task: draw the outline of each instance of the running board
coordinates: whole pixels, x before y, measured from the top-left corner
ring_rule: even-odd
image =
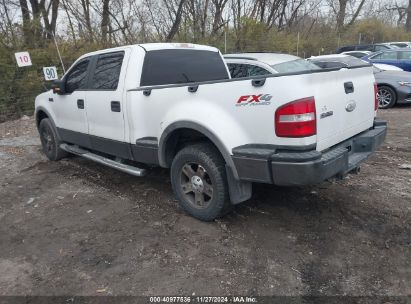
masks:
[[[64,143],[60,145],[61,149],[68,152],[85,158],[104,165],[118,170],[135,176],[141,177],[146,175],[147,173],[145,169],[140,168],[121,163],[121,162],[114,160],[98,155],[74,145],[70,145]]]

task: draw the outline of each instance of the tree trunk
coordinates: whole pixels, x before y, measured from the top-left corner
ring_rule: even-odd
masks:
[[[186,0],[180,0],[178,7],[173,24],[166,38],[167,41],[171,41],[177,33],[179,27],[181,23],[182,16],[184,4],[185,4]]]
[[[43,19],[44,26],[46,30],[45,37],[50,40],[52,39],[56,29],[56,25],[58,14],[59,0],[51,0],[50,5],[47,9],[45,6],[45,2],[43,1],[40,2],[39,6]],[[51,20],[49,20],[49,10],[51,6]]]
[[[411,32],[411,0],[409,0],[408,5],[407,11],[407,15],[405,27],[407,32]]]
[[[361,1],[351,20],[348,25],[349,26],[353,25],[362,9],[365,2],[365,0],[361,0]]]
[[[101,26],[102,40],[104,44],[107,44],[107,37],[109,30],[109,4],[110,0],[103,0],[103,4],[102,17]]]
[[[19,0],[22,17],[23,23],[23,30],[24,40],[26,45],[30,45],[32,40],[31,32],[30,29],[30,25],[31,21],[30,12],[28,8],[28,5],[27,0]]]
[[[84,21],[87,29],[88,35],[89,36],[88,38],[92,43],[93,41],[93,31],[91,23],[90,12],[90,1],[88,0],[81,0],[82,10],[83,8]]]
[[[346,15],[346,9],[348,0],[339,0],[339,9],[337,15],[337,31],[339,31],[343,29]]]
[[[227,4],[228,0],[214,0],[212,1],[215,7],[215,14],[212,26],[212,35],[216,34],[219,29],[221,28],[224,23],[223,21],[222,23],[222,16],[224,9],[225,5]]]

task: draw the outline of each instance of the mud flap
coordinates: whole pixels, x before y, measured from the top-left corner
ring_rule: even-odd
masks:
[[[232,171],[230,167],[226,166],[227,181],[228,183],[229,190],[230,200],[232,204],[238,204],[247,200],[251,198],[252,194],[252,183],[238,180],[235,179],[233,175]]]

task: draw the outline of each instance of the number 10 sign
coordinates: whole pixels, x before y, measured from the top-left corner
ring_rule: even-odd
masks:
[[[18,52],[14,54],[16,55],[15,56],[16,60],[19,67],[31,66],[32,64],[30,56],[28,52]]]

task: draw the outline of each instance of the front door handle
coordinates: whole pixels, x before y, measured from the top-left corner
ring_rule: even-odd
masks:
[[[77,102],[77,107],[80,109],[84,109],[84,100],[82,99],[78,99]]]
[[[111,101],[111,111],[114,112],[121,112],[121,108],[120,103],[119,101]]]
[[[344,85],[345,93],[348,94],[353,93],[354,91],[354,86],[352,82],[345,82]]]

